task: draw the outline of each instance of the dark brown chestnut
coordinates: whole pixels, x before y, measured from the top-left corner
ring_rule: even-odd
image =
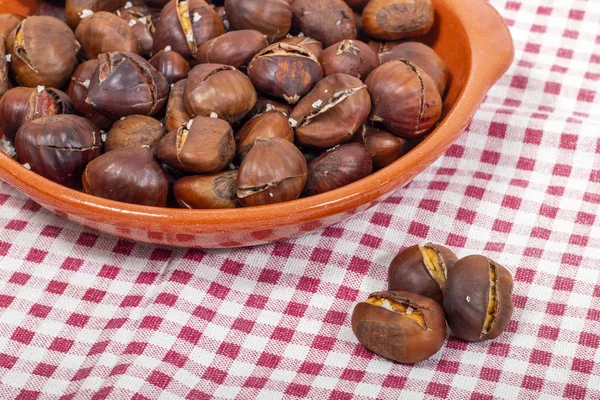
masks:
[[[88,163],[102,154],[102,145],[99,130],[85,118],[73,115],[51,115],[27,122],[18,130],[15,140],[15,147],[21,162],[29,165],[34,172],[62,185],[75,189],[82,188],[82,174]]]
[[[151,150],[143,148],[129,148],[115,150],[104,154],[90,162],[84,172],[82,180],[84,189],[86,193],[111,200],[149,206],[166,207],[169,188],[169,180],[167,175],[155,160]]]
[[[379,170],[393,163],[407,153],[412,147],[412,143],[405,139],[392,134],[388,132],[365,124],[355,137],[356,141],[365,145],[369,151],[373,159],[373,166],[374,170]]]
[[[324,153],[312,161],[308,166],[308,179],[304,193],[309,196],[318,194],[333,190],[342,187],[366,177],[372,173],[372,159],[368,151],[365,146],[359,143],[353,142],[336,147]]]
[[[377,55],[367,44],[357,40],[346,40],[333,45],[324,50],[319,58],[321,65],[326,76],[332,75],[338,73],[347,74],[363,80],[365,80],[372,70],[376,68],[380,65],[379,59]]]
[[[324,47],[328,47],[343,40],[349,39],[351,40],[356,39],[357,32],[353,13],[349,6],[342,0],[323,0],[319,1],[309,0],[295,0],[292,5],[293,19],[293,26],[296,31],[320,41]]]
[[[306,95],[296,106],[289,117],[296,129],[296,142],[301,145],[326,149],[350,141],[357,130],[359,130],[368,117],[371,110],[371,99],[365,85],[360,79],[344,74],[335,74],[327,77],[320,81],[311,92]]]
[[[3,37],[0,37],[0,100],[4,94],[8,91],[10,87],[9,70],[9,66],[7,58],[7,52],[5,40]]]
[[[353,10],[357,12],[361,12],[369,1],[370,0],[344,0]]]
[[[17,130],[26,122],[47,116],[62,114],[71,114],[74,110],[73,105],[69,97],[63,92],[57,89],[40,87],[36,89],[23,87],[18,87],[8,90],[4,96],[0,99],[0,130],[9,141],[13,141]]]
[[[176,200],[181,207],[191,209],[226,209],[239,207],[239,203],[237,199],[237,186],[238,170],[233,170],[210,175],[185,177],[177,181],[174,185],[173,189]]]
[[[82,20],[75,32],[75,36],[77,40],[81,45],[81,53],[87,59],[95,59],[102,53],[122,51],[141,54],[141,49],[139,40],[134,34],[131,27],[125,20],[120,18],[116,15],[108,12],[98,12]]]
[[[227,15],[224,6],[217,6],[219,7],[215,7],[215,11],[223,23],[224,26],[226,31],[229,32],[231,29],[231,25],[227,17]]]
[[[115,11],[115,14],[126,22],[131,29],[131,31],[138,40],[140,47],[140,55],[146,57],[150,55],[152,51],[154,41],[155,27],[151,13],[147,10],[131,7],[129,8],[122,8]]]
[[[260,52],[253,58],[248,67],[248,75],[255,87],[264,94],[276,97],[282,98],[290,104],[295,104],[319,81],[323,78],[323,71],[316,57],[312,52],[301,46],[292,44],[279,42],[272,45]]]
[[[246,119],[250,119],[265,112],[275,110],[280,112],[289,117],[292,107],[286,102],[280,100],[282,99],[276,99],[264,96],[259,93],[257,97],[257,101],[255,105],[251,111],[247,114]]]
[[[130,115],[154,115],[161,111],[167,101],[169,86],[164,76],[145,60],[137,54],[124,52],[112,52],[99,55],[99,64],[91,79],[88,95],[86,102],[109,118],[116,119]]]
[[[323,46],[322,43],[312,38],[308,37],[304,35],[300,36],[291,36],[291,35],[281,40],[281,42],[286,43],[298,45],[310,51],[318,58],[321,54],[323,50]]]
[[[34,15],[43,16],[51,16],[56,18],[66,23],[66,13],[64,5],[64,1],[50,0],[39,0]]]
[[[151,117],[139,115],[133,115],[117,120],[107,134],[105,145],[106,152],[122,148],[129,148],[146,147],[152,150],[165,134],[164,129],[159,121]]]
[[[35,87],[39,85],[58,88],[62,87],[67,83],[77,64],[77,56],[80,46],[70,28],[63,22],[53,17],[43,16],[30,16],[22,21],[12,32],[7,40],[8,50],[11,56],[11,67],[20,86]]]
[[[65,0],[65,7],[67,23],[74,32],[83,19],[97,12],[106,11],[111,13],[124,6],[130,1],[128,0]]]
[[[375,69],[366,80],[366,84],[373,100],[373,106],[371,120],[375,122],[381,122],[393,133],[401,137],[410,138],[424,136],[440,120],[442,109],[442,99],[435,83],[429,76],[414,64],[407,60],[388,62]]]
[[[388,290],[395,291],[410,291],[431,298],[441,304],[443,299],[442,290],[446,282],[449,273],[459,258],[449,248],[437,244],[429,243],[422,246],[416,245],[406,248],[397,255],[390,264],[388,271]]]
[[[426,34],[432,28],[434,21],[434,14],[431,0],[372,0],[367,3],[362,13],[363,25],[363,29],[369,34],[375,38],[383,40],[397,40]]]
[[[245,68],[256,54],[268,46],[267,40],[264,34],[255,30],[241,30],[239,31],[232,31],[206,42],[199,48],[196,56],[200,63],[212,63],[230,65],[240,69]]]
[[[297,147],[288,141],[280,138],[258,139],[242,162],[239,171],[237,196],[242,206],[247,207],[279,203],[294,200],[299,198],[306,183],[307,175],[307,165],[304,157]]]
[[[183,95],[187,78],[175,83],[171,90],[166,108],[165,125],[167,132],[175,130],[181,126],[187,124],[191,118],[185,109],[183,102]]]
[[[184,171],[194,173],[213,173],[221,171],[230,165],[235,155],[235,142],[231,126],[225,121],[217,118],[197,117],[185,125],[181,126],[176,130],[169,133],[159,142],[157,150],[158,158],[163,162]]]
[[[294,132],[288,121],[288,117],[276,110],[272,110],[259,115],[251,119],[239,130],[235,136],[237,147],[238,157],[242,161],[258,139],[265,138],[272,138],[277,137],[288,141],[294,144]]]
[[[459,260],[449,272],[447,281],[443,289],[444,300],[443,304],[449,326],[454,334],[463,340],[477,342],[496,338],[504,331],[511,319],[513,310],[512,294],[513,284],[513,279],[509,271],[499,264],[483,256],[473,255]]]
[[[183,79],[186,79],[190,71],[190,66],[186,59],[178,53],[167,47],[154,55],[149,61],[150,64],[164,76],[169,84],[173,84]]]
[[[266,35],[269,43],[282,39],[289,32],[292,22],[292,13],[290,5],[287,0],[226,0],[224,4],[227,17],[233,30],[256,30]]]
[[[196,56],[198,48],[205,42],[211,39],[219,36],[225,33],[225,28],[222,21],[210,5],[202,0],[171,0],[162,10],[159,21],[156,27],[156,32],[154,36],[154,52],[157,52],[169,46],[188,60],[192,59]]]
[[[161,8],[165,6],[170,0],[144,0],[145,3],[152,7],[156,7]]]
[[[6,40],[7,40],[14,28],[20,24],[20,22],[26,17],[16,14],[11,14],[7,13],[5,14],[0,14],[0,36]]]
[[[352,313],[352,329],[359,342],[369,350],[383,357],[402,363],[412,364],[428,359],[440,350],[445,340],[446,330],[446,324],[442,307],[432,299],[413,293],[398,291],[372,293],[366,302],[358,303]]]
[[[234,67],[220,64],[200,64],[192,69],[186,83],[183,98],[185,109],[192,117],[201,116],[207,116],[218,117],[231,123],[239,121],[254,107],[257,97],[256,91],[248,77]]]

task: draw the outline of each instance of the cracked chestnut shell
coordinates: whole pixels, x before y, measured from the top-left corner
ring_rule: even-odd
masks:
[[[271,110],[254,117],[250,120],[239,130],[235,136],[237,147],[238,157],[242,161],[257,140],[263,138],[272,138],[277,137],[288,141],[294,144],[294,132],[289,123],[287,116],[280,112],[275,110]]]
[[[256,116],[264,113],[270,111],[275,110],[280,112],[289,117],[292,107],[286,102],[280,100],[282,99],[276,99],[264,96],[258,93],[257,100],[256,104],[251,111],[247,114],[246,119],[248,120]]]
[[[449,272],[447,282],[443,289],[444,300],[443,304],[448,324],[454,334],[463,340],[477,342],[496,338],[503,332],[511,320],[513,309],[512,295],[513,279],[509,271],[501,265],[483,256],[477,255],[472,255],[459,260]]]
[[[447,86],[449,72],[444,62],[431,47],[418,42],[404,42],[378,55],[382,64],[393,60],[408,59],[420,68],[432,78],[442,96]]]
[[[164,76],[169,84],[173,84],[183,79],[187,78],[190,71],[190,66],[186,59],[177,52],[170,50],[161,50],[152,57],[149,62],[152,66]]]
[[[295,104],[318,82],[323,78],[323,71],[316,57],[312,52],[301,46],[292,44],[279,42],[268,47],[259,53],[253,58],[248,67],[248,75],[253,84],[258,90],[267,95],[282,98],[290,104]]]
[[[226,14],[229,22],[233,30],[244,30],[249,29],[258,31],[266,35],[269,42],[270,43],[284,38],[289,31],[292,23],[292,13],[290,5],[287,0],[225,0],[224,5]]]
[[[115,11],[115,15],[124,20],[131,29],[131,31],[138,41],[139,42],[140,50],[139,54],[145,57],[149,56],[152,52],[154,40],[155,28],[150,10],[145,10],[142,8],[122,8]]]
[[[154,118],[140,115],[132,115],[116,121],[110,130],[107,134],[105,145],[106,152],[122,148],[131,148],[146,147],[152,150],[155,146],[165,134],[164,130],[160,122]]]
[[[176,130],[169,133],[160,140],[157,150],[158,158],[163,162],[184,171],[194,173],[213,173],[218,172],[230,165],[235,155],[235,143],[232,128],[226,121],[214,118],[197,117],[185,125],[181,126]]]
[[[371,174],[372,172],[372,158],[365,146],[359,143],[353,142],[336,147],[324,153],[309,163],[308,168],[308,177],[306,187],[304,193],[309,196],[318,194],[337,189],[357,181]]]
[[[434,21],[434,12],[431,0],[371,0],[365,7],[362,14],[363,29],[369,34],[375,38],[383,40],[397,40],[426,34],[432,28]]]
[[[11,14],[8,13],[4,14],[0,14],[0,37],[7,40],[14,28],[20,24],[20,22],[26,17],[16,14]]]
[[[373,107],[370,119],[374,122],[380,122],[391,132],[401,137],[410,138],[423,136],[434,127],[441,117],[442,107],[442,99],[434,81],[424,72],[414,64],[407,60],[387,62],[374,70],[366,80],[366,84],[373,100]]]
[[[9,70],[9,65],[6,59],[6,45],[4,37],[0,37],[0,100],[4,94],[8,91],[10,87]]]
[[[296,127],[296,142],[301,145],[326,149],[351,140],[356,131],[360,129],[368,117],[371,110],[371,99],[365,85],[361,80],[344,74],[335,74],[327,77],[320,81],[296,106],[290,116],[290,121],[295,121]]]
[[[111,13],[124,6],[130,0],[65,0],[65,8],[67,23],[71,28],[72,30],[76,30],[81,21],[82,21],[89,11],[95,13],[103,11],[111,12]]]
[[[322,43],[312,38],[305,36],[290,36],[292,37],[287,37],[281,40],[281,42],[286,43],[298,45],[310,51],[318,58],[321,54],[323,50],[323,46]]]
[[[299,198],[306,183],[307,175],[307,166],[305,158],[295,145],[286,140],[279,138],[258,139],[242,162],[239,171],[237,196],[242,206],[247,207],[279,203],[294,200]]]
[[[134,204],[161,207],[166,207],[169,189],[169,179],[167,175],[155,160],[151,151],[147,148],[128,148],[115,150],[104,154],[90,162],[84,172],[82,180],[84,189],[86,193],[111,200]]]
[[[157,52],[169,46],[188,60],[193,59],[196,55],[199,47],[206,41],[224,34],[226,31],[222,21],[217,14],[209,4],[202,0],[172,0],[162,8],[159,21],[156,26],[156,31],[154,37],[154,52]]]
[[[268,46],[268,42],[264,34],[255,30],[241,30],[239,31],[232,31],[210,40],[206,42],[198,49],[197,58],[200,63],[208,63],[223,64],[233,66],[238,69],[244,69],[256,54]]]
[[[292,5],[293,19],[293,27],[295,31],[300,32],[321,42],[325,48],[346,39],[356,39],[357,32],[354,18],[354,14],[348,5],[343,0],[322,0],[318,1],[310,0],[295,0]]]
[[[81,53],[87,59],[94,59],[103,53],[120,51],[141,54],[141,47],[137,37],[134,34],[129,24],[123,19],[114,14],[107,12],[98,12],[82,20],[75,32],[75,36],[77,40],[81,45]]]
[[[393,163],[407,153],[411,149],[412,145],[408,140],[404,139],[385,131],[369,126],[365,124],[355,137],[356,141],[365,145],[372,157],[374,170],[379,170]]]
[[[352,329],[359,342],[369,350],[383,357],[402,363],[415,363],[428,359],[439,351],[444,343],[446,331],[446,324],[442,307],[432,299],[417,294],[401,291],[389,291],[370,294],[366,302],[358,303],[352,313]]]
[[[154,115],[161,111],[166,103],[169,92],[169,86],[164,76],[145,60],[137,54],[124,52],[103,53],[98,57],[99,63],[90,81],[88,96],[86,102],[95,108],[104,115],[115,120],[128,115]]]
[[[57,89],[40,87],[38,89],[22,87],[17,87],[7,91],[5,95],[0,99],[0,130],[9,141],[13,141],[17,130],[25,123],[42,117],[60,114],[70,114],[74,112],[72,100],[63,92]]]
[[[449,272],[458,260],[457,256],[449,248],[437,244],[429,243],[422,246],[418,245],[411,246],[403,250],[394,258],[389,267],[388,272],[388,289],[394,291],[410,291],[431,298],[441,304],[443,298],[442,293],[442,289],[446,282]]]
[[[195,209],[227,209],[239,207],[239,203],[237,199],[237,186],[238,170],[233,170],[215,174],[200,176],[185,177],[178,180],[174,185],[173,189],[175,197],[178,203],[182,208]]]
[[[88,163],[97,157],[102,153],[102,143],[98,129],[86,119],[78,116],[70,115],[52,115],[27,122],[18,130],[15,140],[15,147],[21,162],[29,164],[34,172],[62,185],[75,189],[82,188],[82,175]]]
[[[7,49],[11,56],[11,67],[19,84],[28,87],[44,86],[61,88],[67,83],[77,64],[77,56],[80,46],[70,28],[63,22],[54,17],[42,16],[30,16],[25,19],[12,31],[7,42]]]
[[[169,132],[178,128],[182,125],[187,124],[191,118],[185,109],[183,102],[183,95],[187,79],[184,79],[176,83],[175,83],[170,92],[166,110],[165,125],[167,132]]]
[[[377,55],[366,43],[356,40],[345,40],[325,49],[319,57],[325,76],[327,76],[338,73],[347,74],[360,79],[365,80],[372,70],[376,68],[380,65],[379,59]]]

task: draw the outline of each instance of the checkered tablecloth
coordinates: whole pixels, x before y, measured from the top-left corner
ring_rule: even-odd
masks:
[[[296,240],[263,247],[224,251],[208,251],[162,248],[128,242],[92,232],[55,216],[4,183],[0,185],[0,398],[5,399],[127,399],[230,398],[251,399],[308,398],[313,399],[390,398],[513,399],[545,398],[600,399],[600,129],[600,0],[491,0],[510,25],[516,46],[516,61],[506,76],[494,87],[467,130],[445,156],[384,203],[344,223]],[[461,256],[483,252],[507,267],[515,277],[513,321],[496,341],[469,344],[450,336],[441,351],[429,360],[413,366],[393,363],[367,352],[356,341],[350,327],[351,309],[371,292],[386,288],[387,265],[400,248],[429,240],[454,247]]]

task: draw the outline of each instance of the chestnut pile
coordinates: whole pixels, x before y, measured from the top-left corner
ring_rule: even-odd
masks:
[[[401,363],[416,363],[431,357],[441,349],[446,337],[446,321],[455,336],[466,341],[479,342],[496,338],[503,332],[511,320],[513,309],[512,295],[513,279],[509,271],[498,263],[480,255],[473,255],[460,259],[449,249],[441,245],[429,243],[423,246],[416,245],[407,248],[397,255],[390,265],[388,273],[388,291],[372,293],[366,302],[359,303],[354,309],[352,317],[352,329],[360,343],[372,352]]]
[[[288,201],[333,190],[363,178],[402,157],[438,124],[449,74],[444,63],[431,47],[408,39],[427,33],[435,22],[431,0],[213,0],[67,0],[62,10],[52,6],[51,15],[24,16],[0,14],[0,129],[4,148],[14,148],[13,157],[36,173],[68,187],[113,200],[150,206],[194,208],[226,208],[258,206]]]

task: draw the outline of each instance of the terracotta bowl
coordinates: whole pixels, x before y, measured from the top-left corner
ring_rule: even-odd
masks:
[[[276,205],[234,210],[199,210],[165,209],[125,204],[87,195],[53,183],[30,171],[0,152],[0,177],[7,182],[56,214],[96,230],[126,239],[163,245],[187,247],[220,248],[256,245],[292,238],[335,224],[384,200],[394,191],[408,182],[439,158],[464,130],[489,89],[506,71],[513,60],[514,50],[509,30],[496,10],[483,0],[433,0],[436,13],[435,29],[421,40],[433,47],[447,64],[451,73],[450,85],[444,104],[444,118],[442,123],[414,150],[390,166],[356,183],[321,195]]]

